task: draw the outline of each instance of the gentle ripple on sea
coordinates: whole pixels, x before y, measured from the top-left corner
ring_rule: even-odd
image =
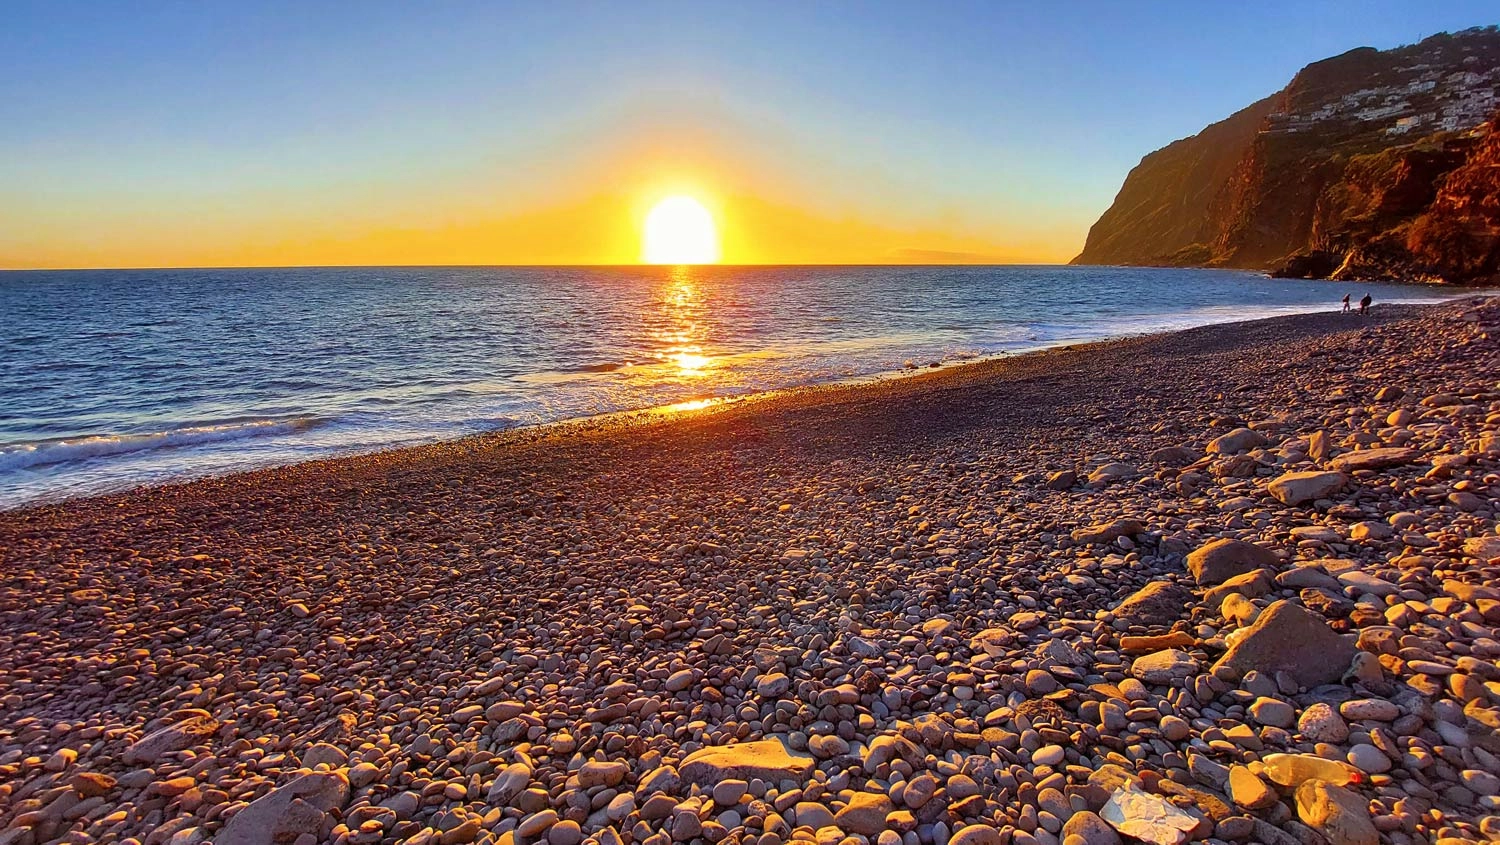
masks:
[[[360,268],[2,272],[0,283],[0,506],[431,441],[515,426],[854,377],[1072,342],[1263,316],[1333,308],[1344,292],[1371,292],[1377,301],[1434,301],[1459,292],[1425,287],[1276,280],[1238,271],[1006,266],[1002,267],[878,267]]]

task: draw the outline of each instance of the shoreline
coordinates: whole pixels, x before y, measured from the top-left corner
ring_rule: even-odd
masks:
[[[459,443],[476,439],[503,438],[521,433],[533,433],[578,425],[586,430],[601,425],[618,425],[638,417],[647,422],[656,422],[660,416],[707,409],[715,409],[795,393],[856,388],[929,375],[934,372],[990,364],[1055,352],[1169,335],[1187,331],[1338,312],[1290,310],[1286,313],[1261,316],[1108,334],[1096,339],[1063,340],[1017,351],[1007,350],[944,362],[932,362],[915,366],[723,396],[717,396],[526,424],[438,439],[429,442],[385,447],[369,451],[359,451],[240,469],[233,468],[142,484],[125,484],[93,493],[44,495],[14,505],[0,507],[1,514],[62,505],[83,500],[127,496],[145,491],[188,485],[311,464],[320,464]],[[1470,292],[1451,292],[1443,299],[1413,303],[1393,303],[1382,307],[1427,308],[1470,297],[1489,295],[1489,291],[1477,290]]]
[[[1439,306],[1377,306],[1366,319],[1332,312],[1273,318],[1045,350],[856,386],[801,388],[656,420],[575,421],[0,512],[0,825],[6,845],[80,841],[182,845],[300,841],[360,845],[814,845],[1057,845],[1116,814],[1154,814],[1185,840],[1293,842],[1327,832],[1316,807],[1338,804],[1367,842],[1475,841],[1500,831],[1500,590],[1500,300],[1468,298]],[[1277,753],[1319,758],[1351,782],[1286,780]]]

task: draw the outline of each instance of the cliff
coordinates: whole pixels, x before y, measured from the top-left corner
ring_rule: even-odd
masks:
[[[1362,214],[1340,213],[1343,209],[1330,209],[1332,232],[1324,242],[1291,258],[1275,271],[1277,275],[1347,279],[1404,279],[1478,284],[1500,282],[1500,116],[1499,112],[1484,128],[1483,140],[1448,142],[1442,149],[1402,149],[1391,162],[1375,165],[1371,209]],[[1306,266],[1307,258],[1321,255],[1322,273]]]
[[[1274,99],[1268,97],[1201,131],[1196,135],[1173,143],[1145,157],[1129,174],[1114,202],[1091,229],[1084,251],[1074,263],[1150,264],[1172,260],[1175,253],[1190,245],[1206,243],[1212,236],[1210,207],[1229,179],[1235,174],[1271,109]],[[1204,256],[1182,256],[1187,263],[1198,263]]]
[[[1420,266],[1395,250],[1425,250],[1432,263],[1421,265],[1421,276],[1467,281],[1481,279],[1485,262],[1472,256],[1451,267],[1437,257],[1478,251],[1492,230],[1482,217],[1490,207],[1473,192],[1437,204],[1461,169],[1477,191],[1485,184],[1486,121],[1500,105],[1500,30],[1492,27],[1434,36],[1417,44],[1386,51],[1362,48],[1307,66],[1281,91],[1190,137],[1147,155],[1128,176],[1114,202],[1090,230],[1083,252],[1072,263],[1237,267],[1280,270],[1289,275],[1344,274],[1340,277],[1407,277]]]

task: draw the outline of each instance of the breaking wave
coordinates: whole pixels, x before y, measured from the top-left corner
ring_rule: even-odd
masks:
[[[288,420],[268,419],[185,427],[153,432],[121,434],[107,434],[29,442],[0,446],[0,471],[20,469],[158,449],[181,447],[304,431],[317,423],[316,417],[300,417]]]

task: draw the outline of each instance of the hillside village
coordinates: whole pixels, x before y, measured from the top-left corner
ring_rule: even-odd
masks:
[[[1262,134],[1292,134],[1337,127],[1349,132],[1382,131],[1388,136],[1474,130],[1486,121],[1500,105],[1500,66],[1489,53],[1494,43],[1479,36],[1494,34],[1495,27],[1469,29],[1451,36],[1456,44],[1426,43],[1407,48],[1417,52],[1411,63],[1395,69],[1390,82],[1341,93],[1334,91],[1312,103],[1300,102],[1306,97],[1288,96],[1286,107],[1270,113],[1262,129]],[[1454,65],[1455,51],[1463,57]]]

